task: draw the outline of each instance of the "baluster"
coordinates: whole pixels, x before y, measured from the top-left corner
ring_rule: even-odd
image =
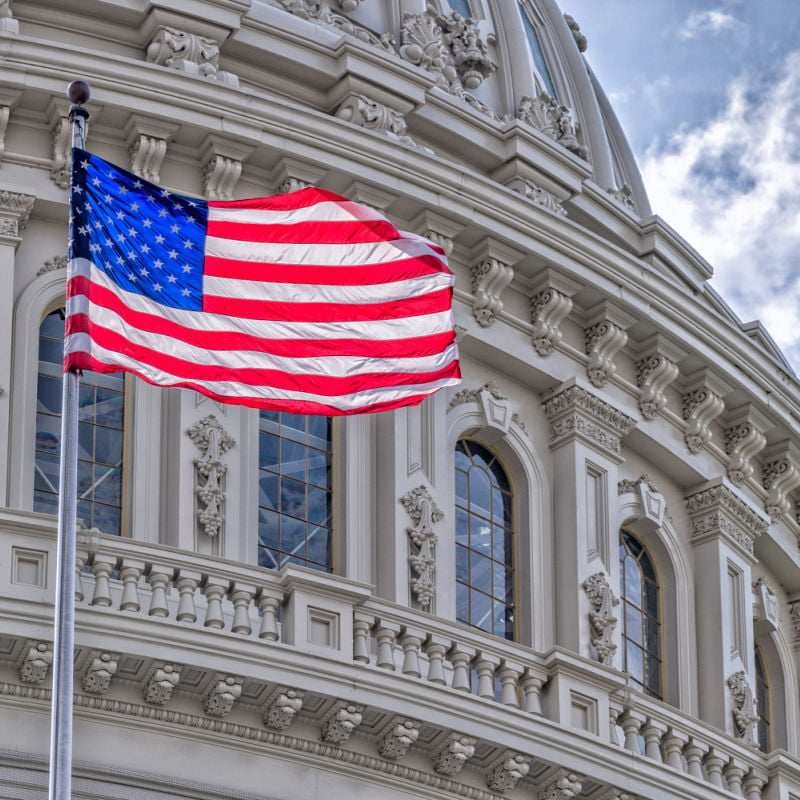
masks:
[[[394,659],[395,644],[397,635],[400,633],[400,626],[395,623],[379,620],[377,624],[376,636],[377,646],[377,659],[376,663],[379,668],[395,671],[396,667]]]
[[[522,679],[523,703],[523,707],[526,712],[540,716],[542,715],[541,698],[541,691],[542,687],[546,681],[546,674],[541,674],[528,667]]]
[[[745,774],[745,768],[743,764],[732,757],[729,761],[724,770],[724,774],[727,785],[730,792],[739,796],[743,796],[743,786],[742,782]]]
[[[632,752],[639,754],[641,753],[639,738],[639,733],[645,721],[644,715],[626,708],[619,721],[624,733],[624,747]]]
[[[252,634],[252,627],[250,621],[249,611],[251,603],[256,591],[256,587],[252,585],[235,582],[230,596],[234,606],[234,614],[232,627],[232,631],[237,634],[248,635]]]
[[[75,602],[80,604],[84,599],[84,594],[81,577],[83,572],[84,567],[88,559],[88,551],[84,549],[80,549],[76,551],[75,582]]]
[[[687,772],[694,777],[704,781],[704,778],[701,763],[704,756],[709,750],[708,746],[691,738],[689,745],[684,749],[684,753],[687,763]]]
[[[400,641],[404,654],[402,668],[402,674],[409,675],[419,678],[421,674],[419,660],[419,654],[422,642],[424,638],[424,632],[420,630],[406,627],[403,631]]]
[[[163,565],[151,564],[148,577],[152,590],[152,594],[149,612],[149,616],[162,617],[167,617],[169,613],[167,602],[167,591],[173,575],[173,570]]]
[[[94,605],[107,607],[112,605],[112,600],[109,581],[111,573],[116,567],[117,559],[111,556],[107,556],[95,555],[91,566],[95,579],[95,583],[93,597],[90,605]]]
[[[503,705],[519,707],[519,699],[518,686],[523,670],[520,664],[506,660],[502,662],[502,666],[497,673],[501,683],[501,696],[500,701]]]
[[[120,572],[120,577],[123,583],[122,599],[120,605],[120,611],[137,612],[141,609],[138,586],[139,580],[145,568],[145,563],[142,561],[126,557],[122,560]]]
[[[471,692],[470,665],[472,660],[476,653],[475,649],[459,643],[455,643],[449,652],[448,657],[453,668],[452,688],[459,691]]]
[[[683,748],[688,744],[689,738],[687,734],[673,728],[670,728],[663,740],[666,764],[674,769],[684,772],[684,763],[682,757]]]
[[[767,775],[758,771],[753,767],[745,778],[743,784],[744,791],[746,800],[761,800],[762,796],[762,791],[768,780]]]
[[[428,658],[428,667],[427,680],[435,684],[446,685],[446,681],[444,669],[444,659],[446,654],[449,641],[432,633],[428,638],[425,647],[425,651]]]
[[[704,760],[704,764],[706,771],[708,781],[713,785],[719,788],[726,788],[722,775],[722,770],[727,760],[722,758],[716,750],[712,748]]]
[[[645,757],[661,763],[663,760],[661,745],[662,738],[667,730],[667,726],[662,722],[649,718],[641,732],[645,742]]]
[[[224,626],[224,617],[222,611],[222,600],[228,592],[230,586],[229,582],[211,577],[207,577],[203,585],[203,592],[206,598],[207,605],[204,623],[204,627],[215,629],[222,629]]]
[[[197,619],[195,601],[195,592],[202,577],[200,573],[194,571],[181,568],[175,584],[179,593],[179,604],[176,619],[181,622],[195,623]]]
[[[619,746],[623,746],[619,736],[619,721],[624,709],[624,707],[620,701],[618,696],[610,695],[609,698],[609,739],[610,743]]]
[[[258,597],[258,606],[261,617],[261,624],[258,636],[262,639],[269,641],[279,641],[279,634],[277,622],[277,614],[282,602],[282,595],[273,593],[263,586]]]

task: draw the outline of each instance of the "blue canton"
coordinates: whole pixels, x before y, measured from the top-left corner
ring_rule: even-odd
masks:
[[[175,194],[80,149],[73,149],[69,258],[84,258],[92,262],[124,290],[142,295],[163,305],[186,310],[202,310],[202,285],[207,213],[207,203],[202,200]]]

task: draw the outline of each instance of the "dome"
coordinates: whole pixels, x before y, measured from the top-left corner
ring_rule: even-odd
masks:
[[[90,83],[86,150],[171,194],[232,201],[318,189],[351,198],[446,254],[454,279],[452,311],[464,380],[406,408],[333,418],[246,407],[179,388],[159,388],[129,374],[85,371],[80,377],[74,655],[74,727],[72,774],[76,797],[274,800],[461,798],[468,800],[636,800],[800,797],[799,649],[800,645],[800,392],[792,370],[760,323],[742,324],[708,283],[712,267],[652,210],[625,135],[584,57],[588,38],[553,0],[11,0],[0,4],[0,275],[0,712],[0,796],[46,797],[58,555],[63,358],[68,279],[77,275],[66,254],[72,190],[68,80]],[[170,357],[169,338],[152,349]]]

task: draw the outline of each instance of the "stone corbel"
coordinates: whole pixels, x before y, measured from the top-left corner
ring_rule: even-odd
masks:
[[[635,318],[611,302],[604,300],[588,310],[585,330],[585,351],[589,359],[587,365],[587,375],[591,383],[598,388],[605,386],[617,370],[613,360],[628,341],[627,329],[635,322]]]
[[[723,399],[731,390],[730,386],[710,372],[706,367],[687,377],[683,390],[683,404],[682,415],[687,424],[684,436],[684,440],[689,451],[694,454],[698,453],[712,440],[711,422],[721,415],[725,408]]]
[[[494,791],[502,793],[512,790],[522,778],[529,774],[531,757],[515,751],[506,751],[488,770],[486,781],[488,787]]]
[[[503,309],[501,294],[515,276],[513,266],[523,255],[488,236],[481,245],[473,251],[472,258],[473,267],[472,272],[473,314],[481,326],[488,327],[493,324],[497,316]]]
[[[237,700],[242,694],[242,678],[235,676],[229,675],[224,677],[218,676],[213,680],[204,700],[204,710],[210,716],[221,718],[231,713]]]
[[[11,0],[0,0],[0,31],[11,34],[19,34],[19,21],[13,16],[13,12],[11,8]]]
[[[535,204],[560,216],[567,216],[567,212],[558,196],[530,180],[517,177],[509,181],[506,185],[513,190],[517,192]]]
[[[28,640],[25,644],[21,655],[16,664],[20,682],[31,685],[39,685],[45,682],[54,657],[52,645],[48,643]]]
[[[303,703],[304,695],[302,691],[279,685],[271,694],[264,707],[263,720],[265,726],[274,730],[284,730],[288,728],[301,709]]]
[[[583,584],[583,588],[587,595],[590,605],[589,617],[591,630],[591,642],[601,664],[612,665],[617,646],[612,639],[618,619],[613,612],[614,607],[618,606],[620,601],[613,595],[605,573],[599,572],[586,579]]]
[[[159,25],[146,50],[146,60],[157,65],[214,80],[232,86],[238,86],[238,75],[219,70],[220,45],[218,40],[165,25]]]
[[[725,452],[729,456],[727,474],[733,485],[740,486],[752,477],[754,470],[751,459],[765,448],[767,439],[765,434],[774,427],[773,423],[750,403],[729,413],[725,419]]]
[[[46,111],[51,139],[51,178],[60,188],[65,189],[69,188],[71,165],[71,128],[68,117],[69,105],[66,101],[51,101]]]
[[[792,630],[792,644],[795,652],[800,652],[800,599],[794,599],[789,602],[789,613]]]
[[[653,420],[666,407],[667,401],[664,393],[667,387],[675,381],[679,373],[678,362],[687,354],[659,334],[655,334],[640,344],[639,357],[636,364],[637,374],[637,385],[640,391],[639,407],[643,417],[647,420]]]
[[[166,154],[167,146],[180,126],[135,114],[131,114],[124,128],[124,133],[129,150],[131,172],[155,184],[160,182],[160,169]]]
[[[357,38],[361,41],[394,53],[395,38],[389,33],[377,35],[365,28],[355,24],[346,17],[333,11],[330,6],[317,0],[275,0],[274,4],[303,19],[309,20]],[[338,0],[342,6],[351,6],[353,11],[360,0]]]
[[[340,7],[344,12],[349,13],[355,11],[358,7],[361,0],[337,0]]]
[[[752,583],[753,597],[753,617],[756,624],[763,630],[765,629],[770,632],[778,630],[779,621],[779,607],[777,595],[763,576]]]
[[[377,187],[362,181],[356,180],[349,184],[344,191],[344,196],[370,208],[387,217],[387,210],[397,199],[397,195],[386,191]]]
[[[609,789],[597,796],[594,800],[635,800],[635,796],[617,788],[609,788]]]
[[[119,655],[98,651],[91,651],[81,677],[81,683],[84,691],[90,694],[105,694],[110,687],[111,681],[118,669]]]
[[[211,134],[204,140],[199,149],[201,163],[203,167],[203,182],[205,197],[210,200],[232,200],[234,191],[241,174],[244,162],[252,153],[254,148],[224,139],[218,136]]]
[[[434,768],[438,773],[451,776],[459,773],[467,762],[475,754],[476,739],[465,735],[453,732],[449,735],[433,754]]]
[[[556,272],[550,268],[546,268],[536,279],[531,290],[531,321],[533,325],[532,340],[536,352],[543,357],[550,356],[562,339],[561,325],[573,308],[572,296],[581,288],[581,284]]]
[[[452,255],[455,237],[463,230],[464,226],[435,211],[425,209],[411,221],[412,229],[443,249],[448,258]]]
[[[444,516],[430,495],[426,487],[422,485],[410,491],[399,500],[412,520],[413,525],[405,529],[411,540],[412,546],[409,561],[415,575],[411,580],[411,586],[422,609],[430,610],[435,594],[435,576],[437,536],[432,526],[440,521]]]
[[[5,139],[12,111],[14,110],[18,103],[22,93],[18,91],[6,91],[0,90],[0,162],[5,154]],[[0,30],[2,30],[3,17],[0,16]]]
[[[318,185],[327,171],[290,157],[284,157],[278,163],[271,173],[271,179],[273,186],[277,187],[276,193],[285,194]]]
[[[21,235],[33,209],[35,201],[35,196],[29,194],[0,188],[0,242],[17,247],[21,241]]]
[[[364,706],[339,700],[333,706],[323,719],[321,730],[321,737],[323,741],[334,744],[340,744],[346,742],[363,719]]]
[[[214,415],[210,415],[195,423],[189,430],[188,434],[197,447],[201,450],[202,456],[194,459],[196,474],[196,495],[204,507],[198,510],[198,518],[204,532],[209,536],[216,536],[221,530],[224,520],[224,504],[225,494],[223,488],[227,466],[220,458],[235,445],[235,440],[227,434]]]
[[[579,142],[577,136],[577,126],[573,119],[572,112],[567,106],[563,105],[543,90],[535,97],[522,97],[517,114],[517,118],[531,125],[547,137],[552,139],[583,159],[587,158],[587,151]]]
[[[777,522],[792,509],[789,494],[800,485],[800,449],[790,441],[786,440],[769,447],[764,451],[762,473],[763,486],[767,491],[767,496],[765,502],[765,508],[772,522]]]
[[[539,790],[538,800],[570,800],[580,794],[582,787],[583,778],[580,776],[565,769],[560,769],[548,779],[544,783]]]
[[[734,735],[749,745],[757,746],[756,731],[758,720],[753,694],[744,671],[739,671],[729,677],[727,681],[731,697]]]
[[[162,706],[166,705],[171,698],[173,692],[180,680],[182,667],[178,664],[157,662],[149,670],[144,680],[143,693],[144,702],[151,705]]]
[[[350,94],[341,104],[335,113],[336,117],[360,127],[376,132],[396,143],[431,154],[433,150],[416,142],[408,133],[408,127],[403,114],[399,111],[381,103],[363,94]]]
[[[404,756],[408,750],[418,739],[422,722],[404,717],[394,717],[387,728],[379,738],[378,743],[378,751],[382,757],[392,760],[396,760]]]

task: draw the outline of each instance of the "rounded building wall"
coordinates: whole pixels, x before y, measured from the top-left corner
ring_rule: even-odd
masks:
[[[76,627],[75,774],[83,792],[186,797],[438,796],[539,798],[788,797],[799,793],[797,619],[800,609],[798,384],[792,371],[763,328],[742,325],[708,286],[711,268],[651,210],[629,146],[582,53],[582,33],[551,0],[439,2],[416,0],[194,0],[141,2],[13,0],[0,20],[0,270],[6,287],[0,309],[0,719],[0,769],[11,796],[27,784],[44,797],[56,552],[50,431],[58,417],[45,388],[58,377],[42,325],[65,301],[69,132],[64,84],[75,77],[92,83],[87,149],[171,190],[213,199],[255,197],[317,185],[378,209],[402,229],[426,236],[445,250],[456,278],[454,312],[464,380],[413,408],[333,420],[330,429],[127,379],[111,401],[99,383],[82,420],[94,433],[92,497],[112,510],[79,533]],[[269,541],[266,520],[302,516],[271,505],[269,486],[290,486],[331,511],[322,521],[303,518],[305,561]],[[211,425],[225,442],[218,526],[209,529],[198,490]],[[490,501],[481,494],[490,466],[459,467],[456,446],[466,438],[498,461]],[[102,461],[96,434],[114,429],[119,455]],[[288,456],[269,462],[267,441],[306,464],[302,479]],[[113,503],[102,499],[104,480],[118,492]],[[283,562],[268,569],[265,550]]]

